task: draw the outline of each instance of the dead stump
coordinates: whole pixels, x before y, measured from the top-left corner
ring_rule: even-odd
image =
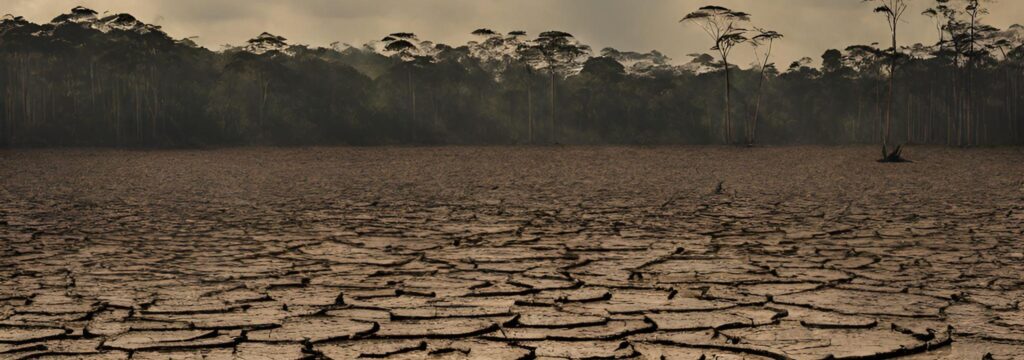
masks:
[[[882,148],[882,152],[883,158],[877,161],[884,163],[899,163],[912,162],[902,157],[902,152],[903,146],[901,145],[897,146],[896,149],[888,153],[886,145],[883,144]]]

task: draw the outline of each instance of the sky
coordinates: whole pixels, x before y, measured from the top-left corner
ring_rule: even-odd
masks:
[[[197,36],[196,43],[217,50],[224,44],[239,45],[265,31],[288,38],[290,43],[324,47],[336,41],[359,46],[393,32],[414,32],[422,39],[459,46],[474,38],[469,33],[478,28],[489,28],[499,31],[525,30],[532,35],[549,29],[569,32],[598,51],[605,47],[644,52],[657,49],[682,64],[690,60],[688,54],[709,52],[710,40],[696,25],[679,24],[679,20],[689,12],[710,3],[706,0],[130,0],[1,0],[0,12],[23,16],[33,22],[46,22],[80,4],[100,12],[127,12],[147,23],[160,25],[174,38]],[[775,48],[775,61],[783,67],[805,56],[818,60],[826,49],[887,41],[888,29],[882,16],[872,12],[874,5],[857,0],[717,0],[713,4],[751,13],[753,25],[782,32],[786,37]],[[910,0],[911,7],[900,27],[900,44],[933,43],[939,38],[933,20],[919,14],[934,0]],[[1002,28],[1024,21],[1024,0],[997,0],[989,5],[990,11],[984,22]],[[734,63],[745,64],[753,61],[752,49],[745,47],[734,50]]]

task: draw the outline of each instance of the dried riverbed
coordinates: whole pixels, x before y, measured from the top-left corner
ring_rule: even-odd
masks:
[[[297,359],[301,358],[470,359],[766,359],[983,359],[1024,359],[1024,151],[1016,149],[958,150],[920,147],[906,151],[913,164],[878,164],[874,147],[704,148],[341,148],[168,151],[50,150],[0,152],[0,359]]]

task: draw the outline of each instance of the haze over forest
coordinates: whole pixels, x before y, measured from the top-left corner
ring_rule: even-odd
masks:
[[[460,34],[469,42],[445,44],[397,27],[364,44],[301,45],[312,42],[263,31],[243,44],[208,49],[202,40],[174,34],[130,14],[77,7],[48,21],[33,21],[44,6],[30,6],[32,20],[9,14],[0,23],[0,88],[4,95],[0,143],[4,146],[162,146],[334,144],[569,144],[858,143],[972,145],[1017,144],[1022,142],[1021,82],[1024,78],[1024,27],[1013,25],[997,28],[986,22],[991,17],[1001,21],[1018,6],[982,1],[916,1],[898,24],[911,40],[900,40],[894,57],[888,37],[887,18],[876,9],[878,1],[836,5],[839,9],[865,15],[864,29],[836,31],[840,34],[879,34],[868,43],[834,43],[824,53],[795,55],[790,42],[792,24],[769,7],[763,19],[756,11],[767,5],[691,8],[672,19],[670,36],[702,52],[674,59],[656,50],[645,52],[592,46],[600,42],[553,24],[538,33],[493,27],[467,28]],[[700,30],[710,16],[723,16],[737,36],[726,41],[726,52]],[[913,45],[923,31],[932,33],[932,42]],[[635,23],[632,27],[662,29],[666,24]]]
[[[104,13],[127,12],[146,22],[161,26],[165,32],[177,38],[192,37],[200,45],[216,51],[226,44],[241,44],[264,31],[283,36],[295,43],[317,47],[339,42],[358,46],[397,31],[412,32],[423,38],[452,45],[477,40],[469,31],[484,27],[503,32],[522,30],[534,34],[553,29],[569,32],[597,49],[608,47],[632,51],[660,50],[678,64],[686,64],[689,54],[707,52],[706,35],[697,28],[681,26],[678,19],[701,6],[714,4],[751,13],[753,22],[788,35],[786,41],[776,45],[776,60],[785,65],[808,55],[821,64],[815,55],[844,44],[868,44],[887,40],[888,28],[877,26],[880,19],[858,0],[823,1],[819,0],[638,0],[435,0],[431,1],[379,0],[368,1],[304,0],[298,2],[286,0],[157,0],[135,1],[109,0],[8,0],[0,13],[16,14],[36,23],[44,23],[76,6],[83,6]],[[900,32],[901,44],[934,44],[938,39],[931,18],[908,15]],[[986,4],[992,10],[985,17],[986,23],[1002,28],[1024,21],[1024,1],[1001,0]],[[915,15],[935,5],[933,0],[916,0],[909,3],[909,13]],[[752,51],[737,51],[736,63],[746,67],[755,61]]]

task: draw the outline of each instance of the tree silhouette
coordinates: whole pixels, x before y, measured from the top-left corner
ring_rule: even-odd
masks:
[[[575,44],[573,35],[560,31],[547,31],[540,34],[534,42],[532,56],[535,61],[542,61],[541,66],[545,68],[549,74],[550,84],[550,138],[552,143],[558,143],[558,131],[556,125],[556,108],[555,95],[556,91],[555,84],[556,77],[569,74],[574,71],[573,67],[580,65],[579,58],[590,55],[590,46]]]
[[[892,112],[895,93],[895,77],[898,55],[898,45],[897,40],[898,26],[904,14],[908,7],[907,0],[862,0],[866,2],[876,2],[881,4],[874,9],[874,13],[879,13],[885,16],[890,31],[892,42],[890,50],[889,83],[889,90],[886,111],[885,122],[882,128],[881,139],[883,156],[882,161],[887,162],[897,162],[902,161],[900,154],[903,147],[899,146],[892,152],[888,152],[887,148],[891,140],[893,117]]]
[[[992,41],[988,46],[998,51],[1003,63],[1001,67],[1004,69],[1004,91],[1005,111],[1007,123],[1007,128],[1016,139],[1020,134],[1020,127],[1014,122],[1018,117],[1018,108],[1017,103],[1019,83],[1017,77],[1021,70],[1019,59],[1014,59],[1015,51],[1023,39],[1024,41],[1024,27],[1018,25],[1014,25],[1008,30],[994,34]]]
[[[748,145],[754,144],[756,140],[756,133],[764,83],[766,76],[766,71],[770,65],[770,60],[775,40],[781,39],[784,36],[778,32],[755,27],[757,33],[751,40],[755,54],[759,64],[760,71],[758,79],[758,84],[755,107],[750,124],[747,127],[747,135],[746,140]],[[761,46],[765,46],[766,50],[762,56],[759,50]]]
[[[983,0],[966,0],[963,13],[966,17],[966,42],[967,74],[966,83],[967,113],[967,136],[966,145],[979,142],[980,130],[980,124],[975,119],[975,101],[974,97],[975,91],[975,70],[979,60],[987,56],[988,49],[984,43],[994,32],[994,28],[981,23],[981,17],[988,14],[988,9],[984,7]]]
[[[731,117],[731,88],[730,65],[727,59],[734,47],[747,41],[746,30],[737,25],[750,20],[750,15],[744,12],[734,11],[724,7],[711,5],[702,7],[684,17],[680,22],[688,22],[697,24],[711,37],[715,45],[710,49],[717,51],[722,61],[725,74],[726,96],[724,131],[724,138],[726,143],[733,143],[733,131]]]
[[[472,36],[473,35],[484,37],[489,37],[493,36],[498,35],[496,32],[490,29],[485,28],[481,28],[476,30],[472,32]]]
[[[404,62],[402,66],[406,67],[408,83],[408,89],[410,105],[410,113],[411,119],[408,127],[410,134],[410,139],[414,141],[416,134],[414,129],[418,126],[417,113],[416,91],[414,84],[412,71],[414,66],[413,62],[417,60],[416,51],[420,49],[409,40],[414,39],[415,35],[411,33],[396,33],[389,36],[392,40],[385,46],[384,50],[396,53]]]
[[[528,143],[533,144],[536,139],[536,128],[534,120],[533,101],[532,91],[533,87],[533,70],[536,62],[543,61],[543,54],[538,47],[530,43],[523,42],[518,44],[515,50],[516,54],[523,63],[522,66],[515,67],[511,69],[515,75],[515,83],[520,84],[526,89],[527,99],[527,120]],[[509,36],[518,37],[526,36],[526,33],[521,31],[512,31]]]
[[[956,144],[962,146],[969,146],[979,142],[981,124],[975,99],[976,85],[976,69],[980,61],[989,57],[994,48],[991,43],[998,30],[982,23],[982,17],[989,12],[984,6],[987,1],[977,0],[966,0],[956,3],[949,0],[936,0],[936,5],[922,14],[934,18],[939,31],[940,37],[935,56],[948,57],[953,76],[952,103],[955,109],[954,122],[950,126],[955,128],[955,132],[950,132],[951,137],[947,140],[947,144]]]

